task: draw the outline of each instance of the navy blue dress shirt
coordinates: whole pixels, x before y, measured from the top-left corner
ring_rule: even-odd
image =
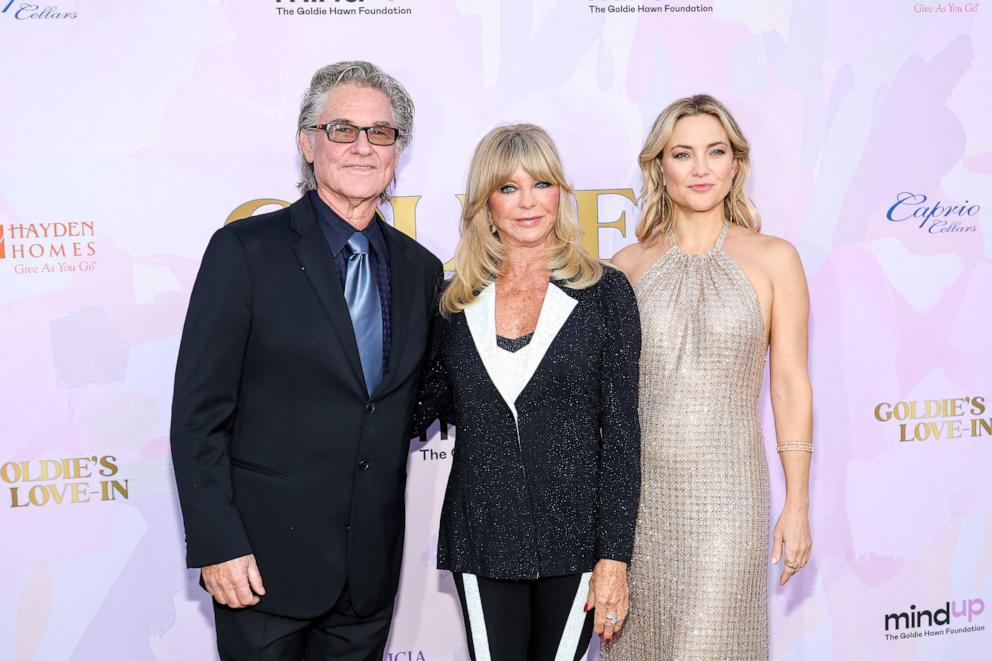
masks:
[[[383,340],[383,375],[388,373],[389,358],[391,343],[391,297],[389,253],[381,223],[384,222],[376,211],[375,216],[362,232],[369,240],[371,256],[371,267],[377,283],[381,304],[383,328],[382,336]],[[313,189],[308,195],[336,264],[342,289],[345,283],[349,255],[345,247],[347,242],[356,230],[325,203]]]

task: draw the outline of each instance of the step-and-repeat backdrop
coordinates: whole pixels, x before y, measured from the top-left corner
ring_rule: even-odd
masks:
[[[575,189],[586,245],[605,259],[633,240],[640,180],[635,159],[650,123],[670,100],[697,92],[713,93],[732,108],[753,146],[752,194],[764,218],[764,231],[793,241],[804,259],[811,288],[811,363],[816,419],[811,512],[815,543],[811,565],[784,588],[769,583],[773,659],[986,659],[992,652],[992,353],[989,348],[992,208],[992,7],[979,2],[675,0],[184,0],[0,0],[0,351],[0,659],[214,660],[210,602],[184,564],[183,529],[170,466],[168,433],[173,371],[188,296],[207,239],[224,221],[295,200],[298,168],[294,133],[299,100],[315,68],[344,58],[373,60],[406,84],[417,104],[415,135],[401,162],[396,195],[385,215],[447,262],[452,257],[468,157],[479,138],[498,122],[527,121],[545,126],[556,138]],[[434,570],[437,519],[455,437],[437,435],[410,447],[405,565],[387,660],[468,659],[452,579]],[[782,503],[782,473],[772,450],[773,515]],[[762,406],[769,446],[774,443],[767,396]]]

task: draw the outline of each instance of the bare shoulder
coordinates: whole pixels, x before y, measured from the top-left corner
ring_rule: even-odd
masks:
[[[790,278],[803,274],[803,268],[800,256],[794,245],[783,238],[767,235],[762,235],[762,252],[774,278],[775,274]]]
[[[611,258],[610,263],[616,268],[625,274],[630,284],[635,284],[661,255],[657,240],[646,243],[638,242],[624,247]]]
[[[795,247],[788,241],[782,238],[771,235],[759,233],[742,227],[734,226],[727,237],[737,245],[738,251],[746,254],[749,259],[759,264],[770,274],[802,267],[799,254]]]
[[[635,243],[624,247],[613,256],[610,261],[615,267],[622,271],[625,271],[639,262],[644,252],[644,246],[640,243]]]

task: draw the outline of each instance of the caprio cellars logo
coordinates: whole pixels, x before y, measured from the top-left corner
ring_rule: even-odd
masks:
[[[0,13],[12,17],[16,20],[45,20],[76,19],[79,15],[73,10],[67,10],[51,4],[39,4],[17,0],[7,0]]]
[[[899,223],[910,221],[920,230],[932,235],[952,233],[977,232],[975,221],[981,209],[980,205],[967,200],[960,204],[948,204],[938,200],[930,200],[927,195],[903,191],[898,194],[885,215],[890,222]]]

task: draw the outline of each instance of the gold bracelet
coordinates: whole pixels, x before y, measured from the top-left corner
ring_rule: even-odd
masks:
[[[813,452],[813,444],[806,442],[786,442],[777,444],[777,452],[790,451],[803,451],[811,453]]]

